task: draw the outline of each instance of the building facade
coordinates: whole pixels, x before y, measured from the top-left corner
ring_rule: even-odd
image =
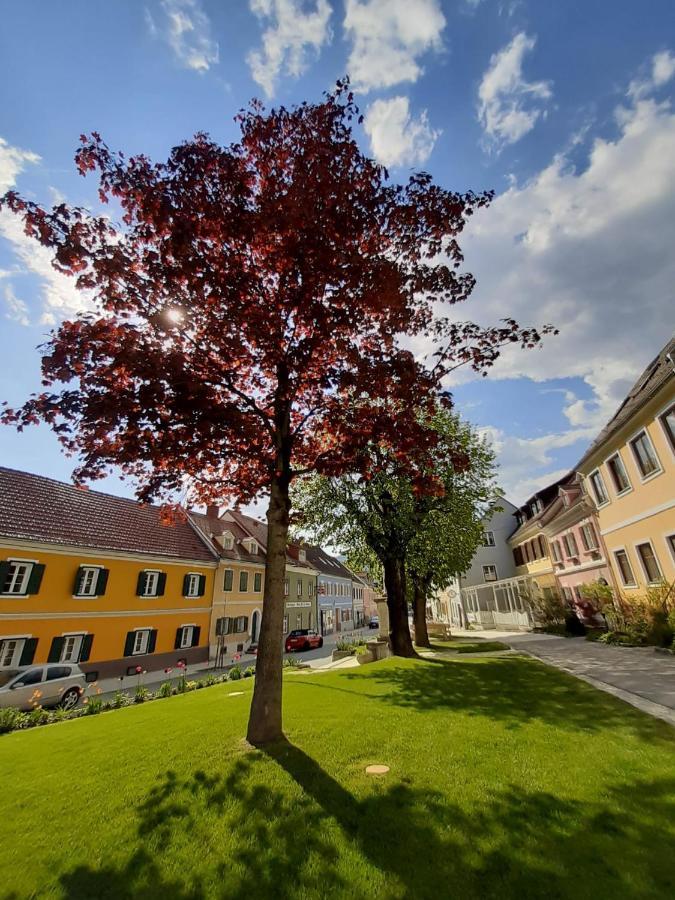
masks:
[[[517,527],[509,540],[515,565],[515,576],[526,578],[530,589],[546,597],[557,591],[557,582],[547,540],[543,528],[547,512],[552,503],[557,499],[559,486],[574,477],[572,473],[535,493],[521,506],[515,512]]]
[[[618,590],[628,598],[662,582],[675,580],[675,339],[671,339],[641,375],[616,413],[595,440],[578,465],[587,494],[596,508],[599,528]]]
[[[308,545],[306,549],[308,560],[317,572],[319,624],[319,631],[324,635],[351,630],[354,626],[352,599],[352,574],[339,560],[320,548]]]
[[[150,671],[175,665],[180,659],[193,664],[208,659],[209,625],[216,559],[189,521],[163,525],[159,508],[0,467],[0,667],[49,662],[79,663],[91,679],[131,674],[138,668]]]
[[[287,563],[286,567],[284,621],[283,628],[284,634],[296,629],[306,629],[319,630],[317,570],[308,560],[307,548],[303,545],[290,544],[287,551]]]

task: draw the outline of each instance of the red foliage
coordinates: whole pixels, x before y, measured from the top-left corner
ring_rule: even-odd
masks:
[[[421,424],[418,411],[432,404],[444,376],[458,364],[470,364],[479,372],[490,366],[504,343],[537,344],[541,334],[509,320],[494,330],[440,318],[443,307],[466,299],[475,285],[472,275],[458,272],[463,259],[457,240],[470,214],[491,200],[491,194],[457,193],[439,188],[425,173],[414,174],[405,185],[391,184],[385,170],[360,153],[349,124],[358,111],[344,82],[321,103],[265,112],[258,102],[239,114],[241,141],[223,148],[201,133],[174,149],[163,164],[111,152],[97,133],[83,137],[75,159],[80,173],[99,172],[101,201],[120,204],[123,224],[61,204],[48,211],[10,191],[0,204],[23,218],[26,232],[54,251],[54,268],[71,275],[94,299],[94,311],[62,324],[42,349],[43,392],[2,417],[19,428],[43,420],[53,427],[66,450],[80,456],[76,479],[100,478],[112,462],[140,483],[139,496],[146,500],[181,490],[187,480],[194,486],[192,500],[206,502],[228,496],[247,502],[276,478],[288,483],[297,471],[337,473],[362,465],[355,450],[367,439],[392,450],[405,468],[434,438]],[[434,339],[437,354],[432,368],[401,347],[400,335]]]

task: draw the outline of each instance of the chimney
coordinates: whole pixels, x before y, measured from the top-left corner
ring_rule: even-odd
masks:
[[[206,510],[206,514],[208,518],[214,520],[219,518],[219,505],[207,505]]]

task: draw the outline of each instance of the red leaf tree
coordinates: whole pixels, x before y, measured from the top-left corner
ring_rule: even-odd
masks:
[[[490,201],[490,194],[459,194],[437,187],[426,174],[414,174],[404,186],[390,183],[386,171],[362,154],[350,131],[358,112],[345,82],[322,102],[266,111],[256,102],[238,116],[241,141],[223,148],[201,133],[174,149],[163,164],[111,152],[98,134],[83,138],[75,158],[80,172],[98,171],[101,200],[121,208],[121,223],[61,203],[49,211],[10,192],[0,203],[23,218],[26,232],[53,251],[55,269],[71,275],[92,300],[92,311],[61,324],[41,350],[44,391],[3,417],[19,427],[42,420],[51,424],[66,450],[79,457],[76,480],[97,479],[113,464],[138,483],[140,500],[170,496],[190,485],[192,501],[249,500],[264,491],[269,497],[266,576],[256,680],[247,737],[259,744],[281,736],[283,588],[291,480],[300,472],[340,473],[353,467],[362,440],[376,440],[405,459],[422,453],[433,437],[414,412],[433,402],[442,377],[455,365],[469,361],[477,370],[491,364],[503,342],[538,343],[539,334],[508,321],[497,330],[448,324],[434,314],[437,306],[466,300],[475,284],[471,275],[458,272],[462,257],[456,240],[470,214]],[[438,353],[434,367],[426,366],[400,345],[400,336],[436,336]]]

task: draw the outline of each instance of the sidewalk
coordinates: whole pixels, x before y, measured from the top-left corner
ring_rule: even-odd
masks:
[[[649,647],[635,648],[611,646],[578,638],[567,638],[543,634],[494,631],[456,631],[457,636],[470,636],[475,639],[500,640],[512,647],[571,674],[615,696],[648,713],[675,725],[675,656],[658,653]]]

